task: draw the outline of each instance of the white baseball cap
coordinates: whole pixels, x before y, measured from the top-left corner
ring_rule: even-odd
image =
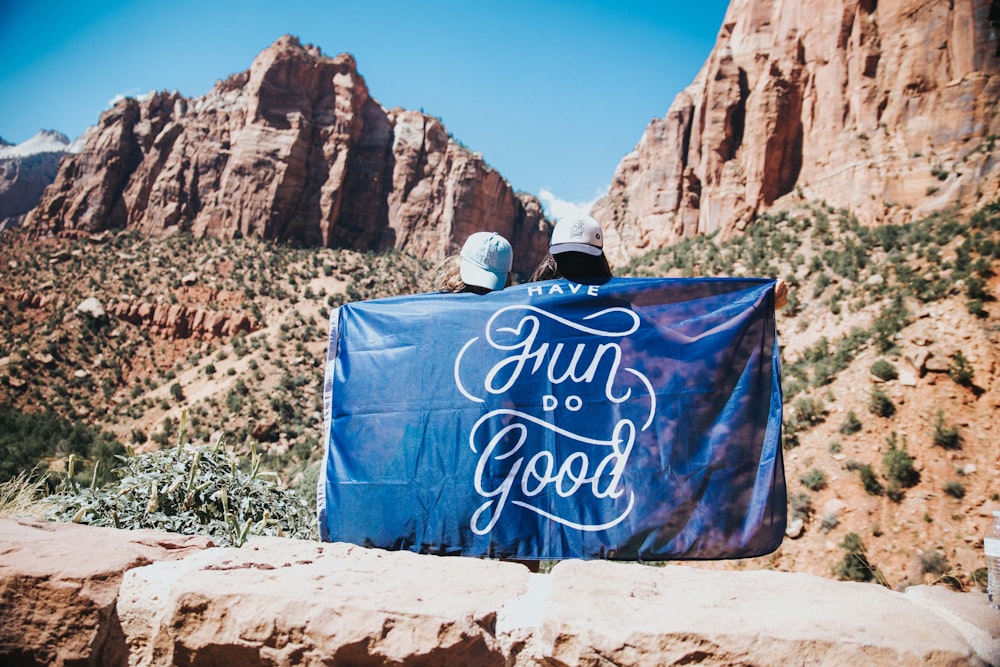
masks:
[[[558,221],[552,233],[550,241],[550,254],[556,254],[571,251],[582,252],[594,256],[602,255],[603,249],[603,233],[600,224],[590,216],[578,215],[564,218]]]
[[[502,236],[494,232],[477,232],[468,237],[461,251],[460,276],[466,284],[499,291],[505,287],[512,264],[512,249],[510,243]]]

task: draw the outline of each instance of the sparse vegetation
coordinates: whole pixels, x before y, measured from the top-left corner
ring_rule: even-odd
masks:
[[[974,372],[970,364],[960,349],[954,353],[948,372],[949,377],[958,384],[970,388],[973,384]]]
[[[813,509],[810,496],[806,493],[800,493],[789,496],[789,504],[791,511],[791,518],[798,518],[806,521],[813,513]]]
[[[871,390],[869,401],[869,411],[873,414],[882,417],[888,418],[893,416],[896,411],[896,406],[888,395],[881,389],[876,387]]]
[[[826,487],[827,483],[826,475],[823,470],[814,468],[800,477],[801,484],[812,491],[819,491]]]
[[[82,464],[77,471],[84,477],[93,474],[93,466],[98,466],[97,479],[105,482],[115,455],[125,452],[122,446],[110,434],[93,429],[85,425],[60,418],[50,410],[36,413],[21,412],[8,405],[0,404],[0,482],[9,480],[27,472],[46,473],[49,467],[49,459],[73,457]]]
[[[939,409],[936,414],[933,429],[933,440],[934,444],[945,449],[960,449],[962,444],[962,437],[957,427],[953,425],[948,425],[945,423],[943,411]]]
[[[905,440],[901,448],[897,442],[897,436],[894,431],[886,442],[887,448],[883,455],[882,463],[884,475],[888,481],[887,495],[893,500],[898,502],[902,497],[904,490],[917,484],[920,479],[920,474],[914,467],[913,459],[906,450]]]
[[[959,499],[964,498],[966,491],[964,486],[959,480],[951,480],[946,482],[943,489],[946,494],[954,498]]]
[[[243,239],[230,243],[186,236],[151,238],[127,231],[109,235],[103,247],[84,240],[52,239],[17,258],[17,269],[10,269],[11,249],[23,243],[17,232],[0,232],[0,270],[6,271],[5,300],[0,300],[0,357],[10,360],[0,371],[0,402],[25,412],[47,404],[59,418],[98,430],[113,429],[122,442],[172,448],[177,440],[179,402],[186,403],[192,447],[211,441],[221,429],[231,456],[246,459],[259,452],[261,466],[274,470],[305,495],[314,485],[321,448],[321,382],[328,310],[350,301],[420,291],[421,262],[403,254],[291,248]],[[826,488],[859,494],[858,480],[866,494],[901,499],[911,469],[921,492],[909,499],[915,503],[924,495],[950,494],[941,507],[918,507],[914,517],[927,516],[920,528],[938,536],[945,527],[960,535],[964,507],[1000,496],[987,488],[984,471],[964,473],[966,463],[978,463],[982,445],[977,429],[963,429],[971,396],[994,383],[992,367],[977,348],[979,338],[956,354],[920,327],[930,321],[979,327],[985,341],[996,338],[995,266],[1000,259],[1000,199],[968,218],[949,210],[903,224],[862,225],[849,211],[801,200],[793,209],[761,213],[742,234],[700,236],[655,250],[614,271],[625,276],[782,276],[790,283],[789,305],[778,314],[784,408],[783,446],[800,448],[785,457],[786,474],[811,493],[789,493],[789,516],[811,521],[813,472],[824,470]],[[246,314],[260,326],[230,336],[167,339],[162,332],[118,318],[92,323],[71,314],[88,290],[102,290],[109,302],[144,304],[161,303]],[[872,552],[885,565],[887,536],[901,540],[895,517],[884,516],[877,530],[850,512],[817,520],[816,531],[849,531],[872,536]],[[931,446],[952,450],[964,497],[954,497],[945,479],[913,469],[913,454],[923,461]],[[899,378],[899,359],[910,359],[921,336],[936,365],[914,377],[919,386],[897,383],[882,386],[883,398],[872,398],[870,376],[889,382]],[[214,304],[200,303],[180,279],[190,272],[213,279]],[[10,295],[28,292],[43,279],[59,297],[40,308],[26,306]],[[80,489],[89,486],[94,452],[74,458],[73,472]],[[38,472],[67,466],[67,448],[42,456]],[[912,437],[911,455],[901,444],[878,445],[893,429]],[[848,457],[873,461],[844,463],[859,476],[832,474],[831,461]],[[920,395],[938,392],[930,410]],[[952,354],[945,383],[941,360]],[[114,460],[98,469],[110,479]],[[211,377],[203,372],[209,362],[218,368]],[[815,547],[808,532],[799,544]],[[808,344],[789,345],[800,333]],[[48,263],[58,250],[66,259]]]
[[[847,413],[847,416],[839,428],[840,432],[845,435],[851,435],[862,430],[863,426],[853,409]]]
[[[858,535],[853,532],[848,532],[838,546],[846,552],[840,561],[836,563],[833,569],[834,575],[843,580],[862,582],[877,581],[885,586],[885,581],[880,571],[870,563],[866,554],[863,543]]]
[[[263,535],[315,538],[315,520],[312,508],[292,491],[281,488],[261,470],[261,458],[253,451],[248,470],[242,470],[227,450],[219,444],[213,447],[179,444],[172,448],[121,458],[122,465],[115,470],[118,481],[103,487],[93,486],[82,488],[71,480],[56,494],[46,500],[54,506],[49,514],[58,520],[128,529],[150,528],[190,535],[207,535],[220,545],[241,546],[250,536]]]
[[[854,461],[850,461],[844,466],[848,470],[855,470],[859,473],[859,477],[865,492],[869,495],[878,496],[883,494],[885,490],[870,464]]]

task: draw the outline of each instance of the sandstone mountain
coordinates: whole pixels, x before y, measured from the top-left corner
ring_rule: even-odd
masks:
[[[864,223],[905,222],[953,205],[977,206],[991,199],[1000,186],[1000,163],[993,149],[1000,132],[1000,59],[990,0],[924,1],[920,0],[732,0],[714,49],[691,86],[677,96],[664,118],[652,119],[636,148],[620,162],[608,195],[596,204],[593,213],[606,227],[611,256],[617,263],[685,237],[745,229],[756,214],[791,196],[850,209]]]
[[[13,145],[0,139],[0,229],[20,224],[26,214],[36,206],[44,190],[55,178],[61,158],[70,150],[70,140],[59,132],[42,130],[23,144]]]
[[[509,238],[515,249],[515,271],[529,272],[547,251],[547,223],[537,198],[514,191],[498,172],[450,136],[440,120],[415,111],[382,108],[372,96],[349,53],[331,58],[287,35],[259,54],[249,70],[220,81],[204,98],[187,99],[177,93],[158,92],[140,100],[127,98],[105,113],[79,153],[66,161],[25,224],[39,233],[79,231],[89,233],[125,228],[156,234],[184,231],[226,239],[253,237],[295,245],[381,251],[395,248],[433,261],[455,251],[471,232],[494,230]]]

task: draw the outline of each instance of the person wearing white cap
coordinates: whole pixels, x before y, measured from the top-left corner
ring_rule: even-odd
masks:
[[[437,269],[433,279],[432,289],[436,291],[453,292],[472,292],[481,294],[502,289],[509,284],[513,255],[510,243],[500,234],[493,232],[476,232],[468,237],[459,255],[447,258]]]
[[[550,253],[535,270],[530,280],[534,281],[563,278],[582,284],[600,284],[612,278],[612,271],[603,250],[604,235],[601,226],[594,218],[584,215],[575,215],[559,219],[553,230],[550,240]]]

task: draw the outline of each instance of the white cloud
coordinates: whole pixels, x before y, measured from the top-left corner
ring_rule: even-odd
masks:
[[[547,216],[557,221],[568,216],[577,215],[588,215],[595,202],[607,193],[605,191],[595,194],[594,198],[585,202],[571,202],[560,198],[546,188],[541,188],[538,194],[539,199]]]
[[[143,93],[140,89],[136,88],[126,92],[117,94],[108,102],[108,107],[113,107],[119,102],[127,98],[134,98],[140,101],[142,101],[150,97],[153,93],[153,91]]]

